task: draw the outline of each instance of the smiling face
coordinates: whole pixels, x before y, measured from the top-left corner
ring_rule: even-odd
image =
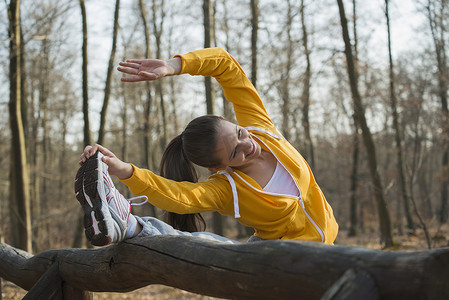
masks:
[[[217,142],[215,152],[215,156],[221,163],[220,169],[228,166],[237,168],[245,166],[261,154],[261,146],[254,140],[246,129],[240,126],[225,120],[223,120],[220,125],[217,138]]]

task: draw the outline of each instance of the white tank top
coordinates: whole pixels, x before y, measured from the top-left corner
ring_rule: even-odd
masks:
[[[277,162],[276,168],[271,178],[267,184],[263,188],[264,191],[273,193],[290,195],[298,197],[299,195],[299,191],[296,185],[291,176],[281,164]]]

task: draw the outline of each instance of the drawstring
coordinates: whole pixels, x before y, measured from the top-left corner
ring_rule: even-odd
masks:
[[[142,196],[138,196],[127,199],[126,200],[131,204],[129,205],[135,206],[139,206],[143,205],[148,202],[148,197],[143,195]],[[131,202],[138,199],[145,199],[144,201],[137,203],[133,203]]]
[[[240,218],[238,199],[238,195],[235,182],[234,181],[232,177],[228,172],[224,171],[219,173],[219,174],[225,175],[227,178],[229,183],[230,183],[233,195],[234,209],[234,217],[236,218]]]

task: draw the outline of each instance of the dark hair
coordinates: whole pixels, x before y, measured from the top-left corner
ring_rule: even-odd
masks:
[[[182,134],[182,148],[187,159],[196,164],[203,167],[210,168],[218,167],[221,163],[215,155],[217,140],[217,134],[219,130],[219,124],[224,120],[223,117],[212,115],[205,115],[194,119],[188,124]]]
[[[198,174],[195,168],[194,164],[205,167],[217,167],[220,163],[214,155],[216,146],[217,139],[218,125],[222,118],[214,115],[206,115],[193,120],[188,124],[183,133],[173,138],[166,148],[161,159],[160,172],[161,176],[177,181],[183,181],[198,182]],[[178,230],[193,232],[201,231],[205,230],[206,224],[203,218],[199,213],[191,214],[177,214],[172,212],[168,212],[167,222]]]

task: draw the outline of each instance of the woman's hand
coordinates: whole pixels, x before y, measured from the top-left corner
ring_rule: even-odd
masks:
[[[115,156],[111,151],[104,147],[98,144],[94,144],[93,146],[87,145],[81,155],[79,163],[81,165],[84,163],[98,151],[99,151],[103,154],[102,161],[108,165],[108,171],[111,175],[115,175],[121,180],[129,178],[132,176],[134,169],[131,165],[122,161]]]
[[[117,70],[126,74],[132,75],[134,76],[122,77],[120,81],[127,82],[152,81],[167,76],[177,75],[181,72],[182,62],[181,58],[176,57],[166,61],[157,59],[129,59],[124,62],[120,62]]]

